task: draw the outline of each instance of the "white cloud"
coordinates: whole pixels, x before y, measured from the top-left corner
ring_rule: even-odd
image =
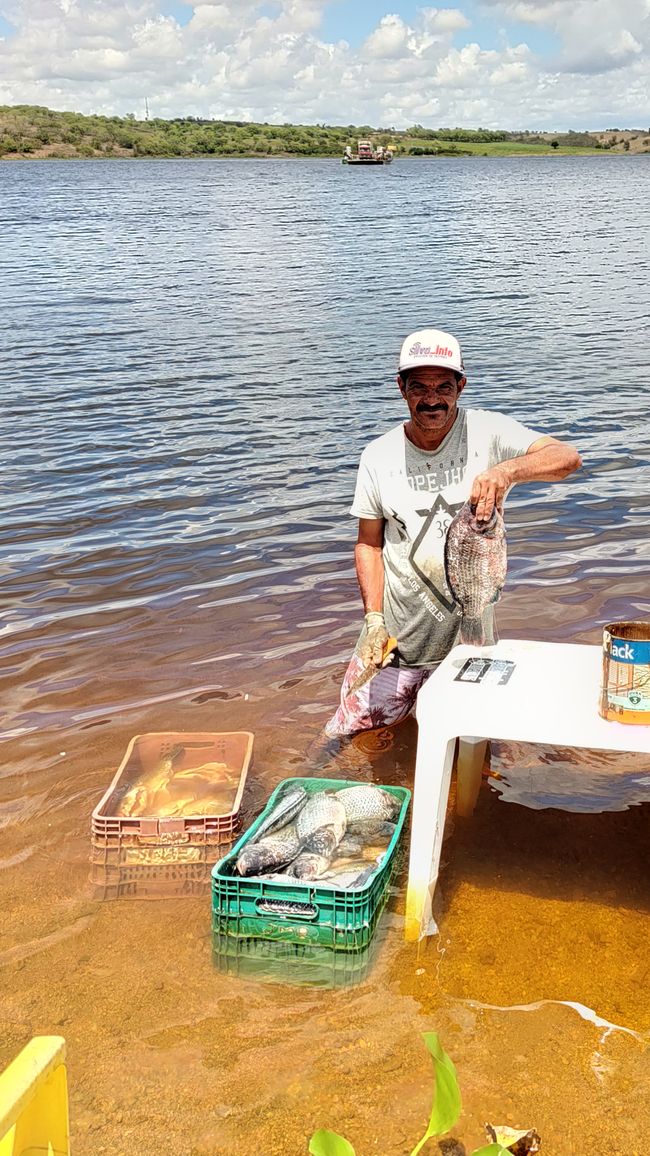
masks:
[[[532,25],[546,26],[556,34],[561,44],[561,50],[555,64],[560,71],[593,74],[603,73],[625,67],[644,56],[644,67],[648,68],[648,56],[650,52],[650,0],[483,0],[486,4],[498,10],[500,14]]]
[[[650,0],[482,0],[505,29],[499,49],[483,47],[478,37],[465,44],[470,23],[465,7],[442,8],[423,6],[411,22],[400,15],[400,0],[387,0],[385,12],[359,48],[343,39],[330,43],[322,34],[324,12],[334,0],[197,0],[185,25],[162,11],[158,0],[4,0],[3,14],[16,31],[0,42],[0,104],[34,103],[86,112],[143,114],[145,96],[153,116],[187,115],[270,121],[349,123],[407,126],[413,123],[555,128],[646,124],[648,113],[647,73],[650,50]],[[553,59],[541,56],[521,40],[521,24],[529,25],[531,45],[541,27],[551,30],[559,47]],[[508,43],[508,20],[517,20],[518,38]]]
[[[423,8],[420,13],[425,26],[429,31],[446,32],[454,32],[470,27],[470,20],[458,9],[447,9]]]
[[[399,57],[403,55],[407,47],[409,34],[409,28],[398,15],[388,14],[381,19],[379,24],[367,40],[364,49],[364,53],[373,59],[383,59]]]
[[[526,64],[522,61],[502,62],[490,75],[490,82],[494,85],[505,85],[524,82],[527,78],[528,74]]]

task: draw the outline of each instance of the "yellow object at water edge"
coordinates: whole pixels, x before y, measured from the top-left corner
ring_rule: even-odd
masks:
[[[65,1060],[65,1040],[56,1036],[45,1036],[32,1039],[0,1076],[0,1156],[70,1156],[67,1083]]]

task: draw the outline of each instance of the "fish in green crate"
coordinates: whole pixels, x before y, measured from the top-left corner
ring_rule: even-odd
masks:
[[[380,840],[389,842],[393,835],[396,829],[397,824],[391,821],[377,819],[370,819],[366,820],[358,820],[352,824],[354,835],[362,840],[364,846],[373,841]]]
[[[345,807],[338,797],[323,791],[312,794],[296,818],[296,829],[300,838],[304,839],[321,827],[332,826],[337,836],[337,843],[342,839],[346,829],[347,821]]]
[[[369,824],[373,823],[394,822],[398,817],[401,807],[399,798],[382,789],[371,784],[359,784],[338,791],[335,797],[343,806],[346,817],[346,825],[348,833],[357,833],[358,826],[365,824],[365,831],[362,825],[359,833],[370,834]]]
[[[254,841],[245,846],[238,856],[235,867],[238,874],[274,882],[296,881],[317,883],[327,877],[330,886],[340,885],[331,881],[336,877],[346,881],[341,886],[359,886],[359,877],[368,878],[382,860],[396,829],[396,821],[401,805],[400,800],[387,791],[369,784],[360,784],[336,791],[326,788],[309,794],[302,788],[291,789],[278,803],[257,830]],[[289,814],[293,820],[277,827]]]
[[[342,803],[334,796],[326,792],[318,792],[313,794],[298,815],[296,821],[296,829],[303,842],[299,854],[291,865],[288,873],[300,879],[314,879],[320,876],[329,866],[345,833],[346,827],[346,814]]]
[[[340,841],[338,829],[331,825],[319,827],[304,839],[300,852],[288,869],[287,874],[300,879],[315,879],[322,875],[329,867],[337,851]]]
[[[317,884],[329,886],[344,890],[351,890],[358,889],[364,886],[380,865],[382,855],[380,855],[370,863],[365,860],[359,860],[355,862],[343,861],[333,863],[330,869],[317,879]]]
[[[299,853],[302,843],[294,825],[290,824],[255,842],[247,844],[240,853],[236,862],[236,872],[243,876],[260,875],[269,871],[274,871],[291,863]]]
[[[308,797],[305,788],[297,786],[286,792],[278,801],[272,812],[262,821],[256,832],[256,840],[261,837],[289,824],[296,816],[303,807]]]

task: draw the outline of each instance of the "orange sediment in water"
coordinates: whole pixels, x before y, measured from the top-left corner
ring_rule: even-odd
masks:
[[[209,899],[94,902],[87,887],[88,815],[105,782],[105,774],[85,772],[81,760],[71,775],[77,797],[67,807],[5,832],[5,896],[1,915],[0,981],[3,987],[0,1062],[4,1064],[36,1032],[60,1033],[67,1039],[74,1151],[163,1152],[173,1156],[278,1156],[306,1151],[310,1133],[324,1125],[346,1134],[358,1153],[406,1154],[424,1130],[430,1107],[430,1064],[419,1033],[436,1029],[456,1064],[463,1093],[464,1113],[457,1130],[470,1150],[484,1141],[483,1120],[535,1126],[549,1156],[643,1152],[637,1139],[650,1128],[648,1039],[650,1030],[646,979],[650,881],[647,870],[647,806],[611,814],[577,815],[504,803],[485,782],[473,820],[456,820],[446,841],[435,910],[441,934],[418,946],[402,942],[406,847],[397,888],[379,925],[376,954],[358,986],[321,990],[220,975],[213,967]],[[391,749],[359,751],[354,775],[361,780],[411,785],[416,729],[410,721],[395,729]],[[262,799],[293,766],[302,771],[301,755],[285,746],[258,706],[247,713],[258,742],[258,778],[250,781]],[[574,1001],[617,1028],[598,1026],[561,1001]],[[523,756],[499,766],[513,785]],[[95,764],[115,762],[96,746]],[[260,809],[249,794],[245,819]],[[337,771],[334,754],[326,773]]]

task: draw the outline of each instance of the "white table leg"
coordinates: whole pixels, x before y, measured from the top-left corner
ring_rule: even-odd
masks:
[[[475,807],[480,789],[482,778],[482,771],[487,748],[487,739],[475,736],[461,736],[459,740],[458,754],[456,764],[457,778],[456,782],[457,786],[456,807],[458,815],[462,817],[471,817]]]
[[[431,903],[437,879],[456,739],[433,734],[430,739],[426,729],[421,726],[417,751],[412,808],[412,820],[406,914],[405,935],[407,940],[415,940],[436,932],[437,928],[432,918]]]

